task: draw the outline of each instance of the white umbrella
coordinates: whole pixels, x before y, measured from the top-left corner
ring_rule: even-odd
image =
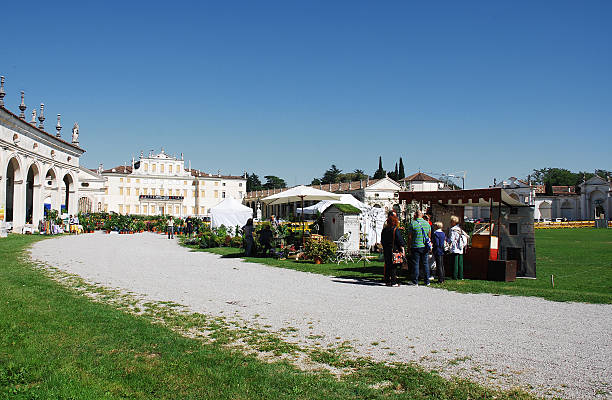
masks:
[[[300,185],[282,192],[272,195],[262,199],[262,202],[268,205],[282,204],[284,203],[301,201],[301,208],[304,209],[304,201],[338,200],[340,200],[341,196],[332,193],[317,189],[308,186]],[[301,218],[303,234],[303,245],[304,243],[303,212],[301,214]]]

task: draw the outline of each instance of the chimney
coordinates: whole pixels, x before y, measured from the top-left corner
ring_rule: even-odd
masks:
[[[24,102],[24,91],[21,91],[21,102],[19,106],[20,112],[19,118],[25,121],[25,114],[24,114],[27,107],[26,106]],[[34,122],[35,124],[35,121]]]
[[[38,116],[39,124],[38,128],[42,130],[44,130],[44,119],[45,121],[44,112],[44,105],[45,104],[41,103],[40,111],[40,115]]]

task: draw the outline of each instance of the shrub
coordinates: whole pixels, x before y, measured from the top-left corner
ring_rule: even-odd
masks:
[[[327,239],[315,240],[310,239],[306,242],[305,247],[305,254],[308,259],[314,259],[319,256],[323,262],[327,262],[335,256],[337,249],[337,245],[333,242]]]
[[[231,247],[238,248],[242,247],[243,240],[242,237],[238,236],[236,236],[232,238],[230,244]]]

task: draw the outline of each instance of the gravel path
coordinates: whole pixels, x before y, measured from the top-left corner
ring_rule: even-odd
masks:
[[[190,307],[193,311],[222,316],[236,315],[254,323],[269,325],[274,332],[287,327],[296,328],[299,341],[311,345],[316,341],[323,346],[340,338],[351,341],[360,355],[368,355],[378,360],[415,361],[427,367],[437,369],[445,376],[460,376],[503,387],[521,387],[537,394],[559,396],[566,398],[611,398],[612,376],[612,305],[551,302],[537,298],[501,296],[485,294],[464,294],[423,287],[392,288],[260,265],[201,252],[191,252],[161,235],[150,234],[118,235],[97,233],[37,242],[31,250],[32,258],[81,276],[91,282],[143,294],[155,300],[173,301]]]

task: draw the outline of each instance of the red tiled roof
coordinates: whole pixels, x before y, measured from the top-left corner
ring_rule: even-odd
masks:
[[[401,181],[425,181],[436,182],[440,182],[439,180],[421,172],[418,172],[400,180]]]
[[[130,174],[132,171],[132,167],[130,166],[120,166],[109,169],[103,170],[102,173],[111,173]]]
[[[78,146],[68,142],[39,128],[38,127],[27,122],[23,120],[9,110],[3,106],[0,106],[0,108],[22,123],[42,133],[47,136],[56,140],[73,148],[80,150],[80,151],[85,152],[85,150]]]

